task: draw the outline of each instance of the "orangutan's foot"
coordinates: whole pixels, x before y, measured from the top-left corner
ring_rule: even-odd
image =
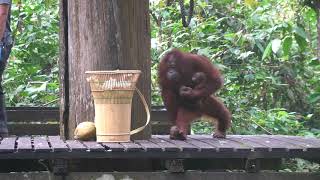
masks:
[[[216,130],[213,135],[213,138],[226,138],[226,133],[218,130]]]
[[[172,126],[170,130],[170,139],[177,140],[186,140],[187,137],[185,133],[182,131],[176,126]]]

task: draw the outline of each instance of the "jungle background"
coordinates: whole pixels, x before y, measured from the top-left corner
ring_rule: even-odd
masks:
[[[150,11],[152,47],[151,51],[152,61],[152,105],[163,105],[157,80],[157,67],[160,59],[168,50],[175,48],[207,56],[222,72],[224,76],[224,86],[217,94],[233,114],[232,127],[228,134],[282,134],[320,137],[320,62],[317,56],[318,39],[317,22],[320,30],[320,19],[318,23],[320,2],[311,0],[203,0],[185,1],[181,5],[182,0],[150,0]],[[58,14],[59,8],[57,0],[13,0],[11,24],[15,41],[8,66],[5,73],[3,83],[5,88],[7,106],[58,106],[59,91],[58,70],[58,46],[59,19]],[[296,165],[289,170],[301,169],[306,171],[319,170],[319,164],[306,163],[301,160],[295,160]],[[194,123],[192,127],[192,133],[211,133],[212,127],[205,122],[200,121]]]

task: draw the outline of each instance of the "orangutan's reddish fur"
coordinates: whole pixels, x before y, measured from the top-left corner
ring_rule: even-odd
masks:
[[[159,66],[159,82],[161,89],[161,94],[170,119],[174,125],[171,129],[170,136],[173,139],[178,139],[182,140],[186,139],[187,129],[191,121],[204,115],[211,117],[216,120],[217,125],[216,130],[213,136],[221,138],[225,137],[227,128],[230,126],[231,115],[227,108],[213,95],[217,90],[223,86],[223,82],[222,77],[218,69],[212,65],[212,64],[206,57],[194,54],[182,52],[178,50],[172,50],[165,55],[162,59]],[[194,74],[202,71],[205,75],[205,83],[201,82],[201,85],[197,86],[192,80]]]

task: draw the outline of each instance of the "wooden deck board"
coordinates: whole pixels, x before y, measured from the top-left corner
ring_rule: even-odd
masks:
[[[272,137],[265,135],[261,135],[263,136],[245,136],[247,137],[240,136],[242,137],[248,141],[254,142],[268,147],[270,151],[277,152],[299,152],[303,151],[303,148],[293,144],[279,140],[275,138],[270,138]]]
[[[212,138],[211,135],[192,135],[194,136],[190,136],[190,138],[195,139],[199,141],[201,141],[211,145],[217,148],[219,152],[230,152],[243,151],[247,152],[251,151],[251,147],[248,146],[242,143],[236,142],[237,141],[232,141],[226,138],[224,139]]]
[[[119,143],[102,143],[104,147],[105,146],[107,149],[107,151],[118,152],[123,152],[125,151],[125,147]]]
[[[21,137],[18,137],[17,142],[17,151],[20,152],[29,152],[33,151],[31,137],[29,136],[25,137],[25,136]]]
[[[252,150],[257,152],[262,151],[262,152],[265,151],[263,152],[269,151],[269,147],[266,146],[253,141],[250,141],[245,138],[246,137],[238,136],[240,137],[234,136],[227,136],[228,139],[232,141],[237,141],[235,142],[241,143],[249,147],[251,147]]]
[[[194,145],[189,143],[186,141],[174,140],[170,140],[168,135],[155,135],[154,137],[158,138],[167,142],[172,143],[181,149],[181,151],[200,151],[200,148]]]
[[[138,144],[131,142],[122,142],[124,143],[120,143],[125,149],[125,151],[130,152],[142,151],[143,149],[143,147],[142,147]]]
[[[199,147],[201,152],[217,152],[217,148],[211,145],[204,142],[200,141],[190,138],[189,138],[185,141],[188,142],[188,143],[193,145]]]
[[[202,158],[265,158],[281,158],[288,157],[307,158],[320,159],[320,139],[290,136],[272,135],[274,136],[260,135],[253,136],[245,135],[230,135],[225,139],[218,139],[205,135],[189,135],[186,141],[171,140],[168,135],[153,135],[151,139],[147,140],[136,140],[131,142],[119,143],[99,143],[92,141],[86,141],[70,140],[64,141],[58,136],[34,136],[12,137],[5,138],[0,141],[0,159],[51,159],[60,158],[64,159],[81,158],[160,158],[168,159],[176,158]]]
[[[49,136],[48,138],[49,142],[51,145],[52,150],[55,152],[64,152],[69,151],[69,148],[68,147],[62,139],[58,136]]]
[[[88,151],[93,152],[104,152],[106,151],[105,147],[101,144],[96,142],[90,141],[86,142],[88,141],[83,141],[82,143],[87,147]]]
[[[161,147],[158,145],[148,140],[135,140],[134,142],[140,145],[144,150],[144,151],[149,152],[161,152],[163,151]]]
[[[80,141],[74,140],[67,140],[66,142],[68,146],[71,150],[72,152],[81,151],[79,152],[85,151],[89,151]]]
[[[156,144],[162,148],[164,150],[162,151],[169,152],[178,152],[182,150],[177,146],[174,144],[158,138],[160,136],[151,136],[153,137],[149,140],[152,142]]]
[[[311,151],[315,151],[320,150],[320,143],[319,139],[313,138],[308,138],[296,136],[288,136],[282,135],[278,135],[276,136],[269,136],[276,139],[285,141],[302,147],[305,149],[303,150]]]
[[[49,145],[47,138],[47,136],[36,136],[32,138],[34,139],[33,140],[34,148],[35,152],[51,152],[52,150]]]
[[[8,153],[6,152],[10,153],[15,151],[15,144],[17,137],[10,137],[2,139],[0,146],[0,153]]]

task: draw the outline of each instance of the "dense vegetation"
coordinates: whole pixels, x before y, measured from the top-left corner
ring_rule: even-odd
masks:
[[[231,132],[238,134],[255,134],[259,133],[313,135],[319,136],[320,132],[318,122],[320,110],[319,106],[320,94],[319,76],[320,70],[319,62],[316,57],[317,38],[316,17],[315,11],[298,0],[267,0],[261,1],[249,0],[239,3],[233,0],[215,1],[199,1],[195,1],[194,12],[188,27],[183,27],[179,3],[175,1],[168,5],[166,1],[156,1],[151,5],[152,19],[152,40],[153,44],[152,53],[153,65],[152,70],[153,104],[162,104],[156,80],[156,72],[159,59],[166,51],[173,47],[207,56],[221,69],[225,77],[225,86],[218,94],[232,111],[233,115],[233,124]],[[211,132],[204,123],[196,123],[193,128],[198,132]],[[188,12],[190,5],[186,4],[184,9]]]
[[[15,41],[10,60],[6,70],[3,83],[4,85],[7,97],[7,106],[39,106],[48,103],[52,106],[56,105],[56,103],[51,104],[50,102],[55,102],[59,95],[58,72],[57,62],[59,45],[58,44],[58,32],[59,28],[58,24],[59,20],[58,15],[58,0],[31,0],[25,1],[17,0],[13,0],[11,24]]]
[[[316,57],[317,41],[316,14],[315,10],[306,5],[308,1],[296,0],[263,0],[259,1],[251,0],[240,1],[230,0],[195,0],[194,11],[187,28],[183,26],[178,0],[157,0],[150,3],[152,34],[152,105],[162,105],[157,82],[157,65],[162,55],[171,48],[178,48],[207,56],[221,69],[225,78],[225,86],[218,94],[233,113],[233,125],[230,133],[241,134],[254,134],[263,133],[320,136],[320,125],[318,121],[320,116],[320,64]],[[40,106],[46,104],[50,106],[57,106],[58,93],[59,89],[57,60],[58,56],[58,0],[30,0],[26,1],[14,0],[12,11],[12,26],[15,37],[15,44],[5,76],[4,84],[7,95],[7,106]],[[199,133],[207,133],[211,131],[209,126],[202,122],[194,123],[193,130]],[[185,1],[185,11],[189,10],[189,1]]]

